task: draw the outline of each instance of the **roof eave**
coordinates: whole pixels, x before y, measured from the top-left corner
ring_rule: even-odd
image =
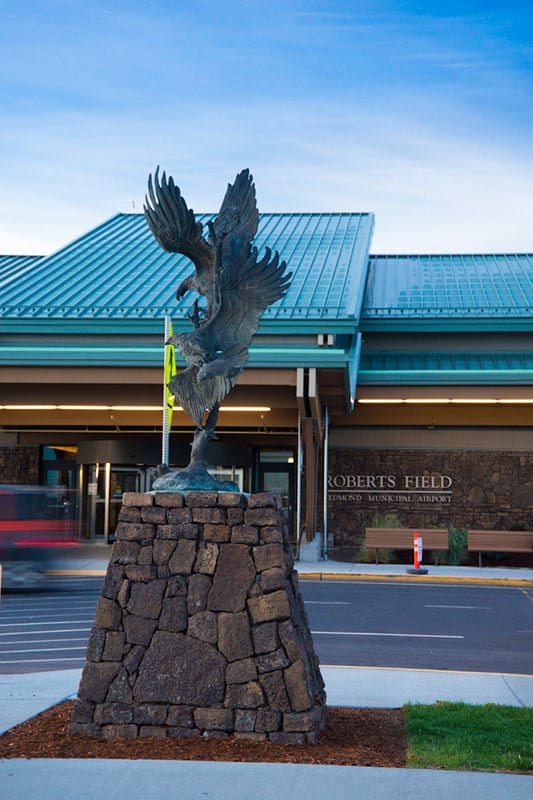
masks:
[[[359,325],[360,329],[364,332],[457,332],[488,331],[492,332],[505,331],[526,331],[531,332],[533,327],[533,315],[515,317],[499,317],[493,316],[489,318],[441,317],[398,317],[388,316],[372,317],[362,316]]]
[[[487,384],[531,385],[533,381],[533,370],[524,369],[510,370],[481,370],[472,369],[468,370],[359,370],[358,383],[364,385],[451,385],[458,384],[462,385]]]

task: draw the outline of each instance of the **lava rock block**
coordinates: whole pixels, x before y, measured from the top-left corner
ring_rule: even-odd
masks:
[[[158,491],[144,494],[125,493],[108,570],[97,608],[69,733],[103,738],[174,737],[195,735],[247,737],[255,741],[269,740],[289,744],[316,743],[325,720],[326,697],[294,566],[293,557],[278,497],[269,494],[247,495],[230,492],[191,492],[184,494]]]

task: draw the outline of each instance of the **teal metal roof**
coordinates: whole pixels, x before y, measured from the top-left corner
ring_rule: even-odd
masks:
[[[195,268],[186,257],[164,252],[153,238],[142,214],[118,214],[51,256],[45,258],[34,268],[6,286],[0,297],[0,316],[11,318],[110,319],[151,319],[169,315],[175,320],[185,319],[193,301],[190,294],[178,303],[174,300],[176,285]],[[262,214],[255,242],[261,253],[266,245],[279,252],[293,274],[292,284],[286,296],[264,312],[263,320],[304,320],[349,321],[352,331],[361,306],[373,225],[373,215],[349,213],[327,214]],[[211,215],[198,215],[199,220],[205,224]]]
[[[530,384],[533,380],[533,353],[525,351],[515,352],[416,352],[362,352],[357,383],[386,385],[399,384],[485,384],[489,383]]]
[[[444,318],[451,319],[490,320],[515,318],[533,319],[533,254],[498,254],[490,255],[376,255],[370,256],[367,283],[361,316],[363,320]]]
[[[0,298],[3,298],[4,294],[5,286],[10,282],[21,277],[35,266],[44,257],[36,255],[0,255]]]

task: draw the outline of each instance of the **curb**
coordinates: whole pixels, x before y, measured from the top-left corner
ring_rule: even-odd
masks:
[[[380,575],[361,573],[354,574],[321,572],[309,573],[298,572],[298,576],[300,580],[339,581],[389,581],[401,583],[428,583],[436,584],[440,583],[469,584],[496,586],[503,585],[517,587],[533,587],[533,580],[506,578],[488,578],[453,576],[407,575],[390,575],[386,574]]]
[[[51,569],[46,571],[46,575],[65,576],[92,576],[105,577],[107,573],[107,570],[95,569]]]

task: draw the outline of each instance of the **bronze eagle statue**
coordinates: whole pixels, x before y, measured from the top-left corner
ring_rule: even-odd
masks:
[[[194,263],[195,271],[183,280],[177,288],[176,297],[180,300],[190,289],[206,299],[203,307],[196,297],[189,316],[194,330],[172,336],[169,342],[175,344],[188,366],[169,382],[169,389],[196,424],[197,428],[211,439],[222,399],[232,389],[248,360],[250,343],[258,328],[261,315],[268,306],[284,296],[289,287],[292,273],[286,273],[286,263],[266,246],[262,259],[252,243],[258,229],[259,219],[253,178],[248,169],[242,170],[228,186],[218,214],[207,223],[207,236],[204,236],[203,226],[188,207],[172,177],[167,178],[164,171],[160,179],[158,166],[153,178],[149,176],[144,213],[151,232],[164,250],[185,255]]]

